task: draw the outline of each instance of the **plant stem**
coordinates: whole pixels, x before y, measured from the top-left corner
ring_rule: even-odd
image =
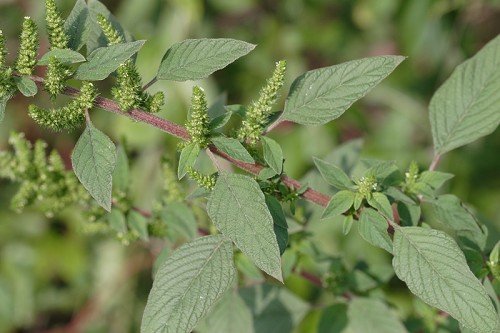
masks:
[[[128,112],[122,111],[116,102],[107,98],[98,96],[94,102],[94,106],[119,115],[128,117],[136,121],[148,124],[185,141],[191,139],[186,129],[182,126],[165,119],[160,118],[150,113],[137,109],[133,109]],[[219,150],[213,146],[209,146],[210,151],[229,161],[239,168],[254,175],[257,175],[265,167],[259,164],[245,163],[234,159]],[[324,207],[326,207],[330,199],[330,197],[311,188],[308,188],[301,196],[308,201]],[[287,176],[282,176],[282,182],[291,189],[297,189],[301,188],[300,182]],[[68,86],[63,93],[68,96],[75,97],[79,95],[80,91]],[[43,87],[43,78],[34,76],[30,78],[35,81],[39,87]]]
[[[434,171],[437,167],[438,166],[440,161],[441,155],[436,153],[433,158],[433,159],[429,168],[429,171]]]
[[[155,83],[157,82],[157,77],[155,76],[152,80],[145,85],[144,85],[143,89],[144,91],[148,89],[150,87]]]

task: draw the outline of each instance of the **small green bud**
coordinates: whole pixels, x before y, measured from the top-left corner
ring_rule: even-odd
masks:
[[[258,142],[270,115],[272,114],[272,107],[276,102],[278,97],[278,93],[284,82],[284,77],[286,70],[286,61],[278,61],[276,65],[275,69],[272,75],[260,92],[258,100],[253,102],[249,108],[243,121],[241,126],[238,131],[237,135],[239,140],[247,142],[250,146],[254,145]]]
[[[64,49],[68,47],[68,43],[69,39],[64,29],[64,21],[56,5],[54,0],[45,0],[46,10],[46,25],[48,33],[49,40],[51,48],[55,48]]]
[[[61,63],[55,57],[51,57],[48,64],[47,68],[46,75],[44,82],[44,86],[47,91],[51,96],[52,99],[54,99],[65,90],[65,82],[72,74],[71,70],[66,66]]]
[[[212,190],[215,186],[216,182],[216,177],[213,175],[206,175],[202,174],[193,168],[191,167],[187,169],[187,173],[191,179],[192,179],[197,182],[198,185],[208,190]]]
[[[98,14],[97,19],[99,25],[103,31],[104,34],[108,41],[109,45],[120,44],[118,43],[123,43],[123,39],[122,38],[118,32],[113,26],[109,20],[103,15],[102,14]]]
[[[208,145],[209,139],[209,120],[207,102],[205,94],[202,88],[194,85],[191,101],[191,106],[189,112],[189,119],[186,125],[186,129],[191,137],[190,141],[198,144],[200,148],[204,148]]]
[[[37,27],[34,21],[30,17],[25,17],[23,22],[22,31],[20,38],[20,47],[16,63],[15,68],[17,72],[23,75],[31,75],[36,64],[37,60],[37,55],[39,43],[38,37],[38,32]]]
[[[93,107],[93,104],[98,93],[92,83],[84,82],[80,91],[80,95],[66,106],[59,109],[54,109],[50,110],[39,107],[35,105],[30,105],[28,112],[32,119],[41,125],[49,128],[55,131],[71,130],[80,126],[85,121],[85,112]]]

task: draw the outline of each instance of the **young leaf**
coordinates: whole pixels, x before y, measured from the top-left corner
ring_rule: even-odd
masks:
[[[342,190],[346,190],[352,188],[354,184],[344,171],[338,167],[334,165],[324,161],[318,158],[314,157],[314,162],[317,168],[327,183],[337,188]]]
[[[364,96],[394,70],[405,58],[401,56],[376,56],[352,61],[307,72],[296,79],[293,83],[282,115],[282,119],[305,125],[319,125],[324,124],[339,117],[356,101]]]
[[[195,238],[197,234],[197,228],[196,219],[192,211],[188,206],[183,203],[179,202],[180,203],[172,203],[168,205],[161,211],[160,215],[162,220],[168,227],[168,231],[170,236],[175,240],[180,237],[180,238],[189,239]]]
[[[172,45],[167,51],[163,58],[158,71],[157,78],[161,80],[171,80],[178,81],[197,80],[205,78],[212,74],[212,73],[225,67],[239,58],[247,54],[255,48],[255,45],[241,41],[232,39],[189,39]]]
[[[451,233],[457,240],[460,244],[465,239],[477,245],[481,250],[486,246],[487,235],[479,225],[475,218],[462,204],[459,198],[450,194],[440,196],[437,200],[430,201],[434,216],[444,227],[451,231]]]
[[[500,122],[500,96],[498,92],[500,88],[500,36],[497,36],[473,57],[457,67],[452,74],[436,92],[432,98],[429,107],[433,140],[436,153],[441,154],[474,141],[479,138],[492,133],[497,127]]]
[[[426,171],[422,172],[418,179],[419,182],[422,182],[426,184],[436,190],[440,188],[446,181],[454,177],[454,175],[449,173],[442,172],[436,171]]]
[[[120,192],[125,192],[129,185],[129,163],[127,155],[124,148],[121,144],[117,149],[116,166],[113,173],[113,190]]]
[[[16,77],[15,80],[17,87],[22,94],[27,97],[31,97],[37,94],[38,90],[36,83],[28,77],[24,76],[20,76],[22,77]]]
[[[279,333],[289,333],[294,331],[294,330],[309,310],[310,306],[285,288],[281,288],[267,284],[252,287],[239,290],[241,296],[252,311],[254,322],[254,333],[266,332]]]
[[[69,38],[69,42],[68,45],[70,49],[77,51],[81,49],[85,43],[87,39],[88,29],[89,11],[86,2],[83,0],[77,0],[73,8],[65,22],[64,27],[65,31]]]
[[[263,136],[262,139],[262,143],[263,149],[264,159],[271,169],[272,169],[278,174],[282,174],[283,164],[283,153],[281,147],[277,142],[270,138]]]
[[[145,308],[141,328],[141,333],[188,333],[192,331],[200,320],[209,312],[214,304],[221,298],[231,285],[235,275],[235,271],[233,263],[233,249],[231,243],[219,235],[199,238],[180,247],[162,264],[157,273]]]
[[[382,302],[376,299],[362,298],[356,297],[349,304],[347,312],[349,323],[348,325],[349,331],[356,332],[385,333],[404,333],[408,332],[397,316]]]
[[[274,223],[274,231],[276,235],[281,255],[283,254],[288,244],[288,226],[284,212],[282,207],[279,201],[274,197],[269,195],[265,195],[266,204],[272,216]]]
[[[178,180],[182,179],[186,174],[189,167],[193,167],[195,163],[200,152],[200,147],[195,143],[190,143],[184,147],[181,151],[179,159],[178,170]]]
[[[388,228],[388,224],[385,218],[381,214],[374,210],[370,208],[365,208],[361,213],[360,218],[358,222],[358,231],[364,240],[375,246],[383,249],[391,253],[393,252],[393,245],[391,239],[387,230]]]
[[[135,211],[131,210],[128,215],[127,218],[127,223],[130,229],[138,235],[140,239],[145,240],[143,241],[148,241],[149,237],[147,226],[147,222],[146,218],[139,213]]]
[[[479,333],[491,333],[500,331],[499,318],[484,288],[469,269],[464,255],[451,237],[440,231],[425,228],[413,227],[399,227],[395,230],[394,239],[394,254],[393,265],[397,276],[407,284],[411,292],[428,304],[438,308],[448,313],[463,325]]]
[[[60,49],[54,48],[42,56],[42,58],[38,61],[38,65],[48,65],[49,61],[52,57],[56,58],[61,64],[69,65],[71,64],[78,63],[86,61],[84,56],[78,52],[68,49]]]
[[[122,64],[136,53],[138,52],[145,42],[145,40],[139,40],[139,41],[117,44],[99,48],[92,52],[88,57],[88,61],[80,66],[75,73],[75,78],[79,80],[95,81],[104,80]]]
[[[406,226],[417,226],[420,219],[421,213],[421,209],[419,205],[414,203],[401,202],[397,202],[397,209],[401,224],[401,225]]]
[[[343,235],[347,235],[350,231],[352,227],[352,225],[354,221],[354,219],[352,215],[347,215],[349,216],[346,216],[343,222],[343,226],[342,231],[343,231]]]
[[[103,133],[94,127],[92,123],[88,120],[87,126],[77,143],[74,149],[71,157],[73,169],[79,180],[95,200],[105,209],[111,211],[112,187],[112,176],[116,161],[116,148],[112,141]]]
[[[343,190],[338,192],[332,197],[323,213],[321,217],[323,219],[331,217],[340,215],[347,211],[347,210],[351,208],[354,202],[355,193],[351,191],[347,190]]]
[[[124,234],[127,232],[127,228],[125,220],[125,217],[121,211],[117,209],[112,209],[110,213],[107,215],[107,219],[110,227],[118,233]]]
[[[393,213],[391,205],[387,197],[382,193],[378,192],[373,192],[367,199],[367,201],[369,205],[377,210],[383,214],[386,218],[393,219]]]
[[[220,232],[233,241],[239,249],[249,257],[259,268],[280,281],[282,280],[279,248],[273,228],[273,219],[266,205],[264,194],[255,180],[248,176],[221,172],[211,195],[208,200],[207,209],[208,214]]]
[[[203,333],[254,333],[252,313],[239,294],[233,291],[229,291],[214,307],[210,313],[197,327],[196,332]]]
[[[237,139],[220,136],[221,137],[215,137],[211,138],[212,143],[221,151],[231,157],[239,161],[247,163],[255,163],[253,158],[244,147]]]

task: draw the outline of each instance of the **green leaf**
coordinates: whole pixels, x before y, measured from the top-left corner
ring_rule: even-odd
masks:
[[[36,95],[38,91],[38,88],[36,84],[33,80],[28,77],[24,76],[20,76],[22,77],[15,77],[15,82],[17,86],[17,87],[22,94],[27,97],[31,97]]]
[[[253,158],[244,147],[237,139],[220,136],[211,138],[212,143],[221,151],[236,160],[241,161],[247,163],[255,163]]]
[[[273,228],[273,219],[266,205],[265,197],[256,181],[248,176],[221,172],[211,195],[208,200],[207,209],[208,214],[220,232],[233,241],[239,249],[249,257],[259,268],[280,281],[282,280],[279,248]]]
[[[199,238],[180,247],[162,264],[157,273],[145,308],[140,333],[189,333],[195,328],[199,320],[209,313],[213,305],[221,298],[231,285],[235,276],[235,271],[233,263],[233,249],[231,243],[219,235]]]
[[[253,321],[252,314],[250,310],[239,294],[233,291],[229,291],[214,307],[214,308],[206,318],[197,327],[196,332],[203,333],[254,333],[253,326]]]
[[[404,333],[408,332],[395,313],[388,308],[387,305],[379,300],[375,299],[356,297],[349,304],[347,314],[349,322],[348,326],[352,332],[389,333]]]
[[[280,145],[277,142],[270,138],[263,136],[262,139],[262,143],[263,149],[264,159],[271,169],[273,169],[277,174],[281,174],[283,169],[283,152]]]
[[[162,220],[167,226],[169,235],[173,237],[174,241],[178,238],[191,239],[196,237],[197,233],[197,228],[196,219],[191,209],[184,203],[179,202],[177,203],[171,203],[162,210],[160,214]]]
[[[441,154],[474,141],[493,132],[500,122],[500,96],[498,92],[500,88],[500,36],[497,36],[473,57],[457,67],[452,74],[436,92],[432,98],[429,106],[431,127],[435,150],[437,154]]]
[[[452,238],[440,231],[425,228],[413,227],[399,227],[395,229],[394,240],[394,254],[393,265],[397,276],[407,284],[411,292],[428,304],[448,313],[462,324],[478,333],[491,333],[500,331],[500,326],[498,316],[484,288],[469,269],[464,255]]]
[[[258,175],[258,178],[262,180],[266,180],[271,178],[277,175],[277,173],[272,169],[267,167],[263,167],[265,168],[262,168]]]
[[[347,190],[343,190],[336,193],[330,200],[321,217],[323,219],[340,215],[347,211],[347,210],[351,208],[354,202],[355,193],[351,191]]]
[[[117,149],[116,160],[116,166],[113,173],[113,190],[120,192],[124,192],[128,190],[129,184],[129,163],[127,155],[124,148],[121,144]]]
[[[195,163],[200,152],[200,147],[195,143],[190,143],[184,147],[181,151],[179,159],[178,170],[178,180],[182,179],[186,174],[189,167],[193,167]]]
[[[375,192],[368,196],[367,201],[369,205],[379,211],[383,215],[387,218],[392,220],[393,218],[393,211],[390,203],[387,197],[382,193],[378,192]]]
[[[157,78],[161,80],[171,80],[178,81],[197,80],[205,78],[212,74],[212,73],[225,67],[239,58],[247,54],[255,48],[255,45],[237,40],[220,38],[222,39],[189,39],[172,45],[167,51],[163,58],[158,71]]]
[[[403,202],[397,202],[397,209],[401,224],[404,226],[416,226],[420,219],[421,213],[421,209],[419,205],[411,203]]]
[[[429,186],[436,190],[440,188],[445,182],[454,177],[454,175],[449,173],[442,172],[436,171],[423,171],[419,177],[419,182],[423,182]]]
[[[274,230],[278,243],[281,255],[283,254],[288,244],[288,237],[289,239],[288,230],[288,226],[284,212],[282,207],[279,201],[274,197],[269,195],[265,195],[266,204],[270,212],[274,222]]]
[[[318,329],[317,333],[343,333],[346,328],[348,324],[347,311],[347,304],[342,303],[338,303],[327,307],[323,309],[320,320],[318,325]]]
[[[440,196],[437,200],[430,201],[433,213],[434,213],[433,217],[455,236],[458,242],[461,243],[466,240],[475,244],[482,250],[486,246],[487,234],[482,229],[474,217],[462,204],[459,198],[450,194]]]
[[[249,288],[241,289],[240,294],[252,312],[254,320],[254,332],[259,333],[263,332],[282,333],[289,333],[294,331],[309,310],[309,305],[286,289],[266,284]]]
[[[86,2],[83,0],[77,0],[73,8],[65,22],[64,27],[66,33],[69,38],[69,48],[76,51],[80,50],[83,46],[88,38],[88,31],[89,11]]]
[[[405,58],[401,56],[376,56],[352,61],[310,71],[298,77],[292,84],[281,119],[305,125],[319,125],[324,124],[339,117],[356,101],[364,96],[394,70]]]
[[[383,249],[391,253],[393,252],[393,245],[391,239],[387,230],[388,228],[388,224],[386,218],[376,211],[370,208],[365,208],[361,213],[360,218],[358,222],[358,230],[363,239],[375,246]]]
[[[99,48],[92,52],[88,57],[88,61],[79,66],[75,74],[75,78],[79,80],[95,81],[104,80],[122,64],[136,53],[138,52],[145,42],[145,40],[139,40],[139,41],[117,44]]]
[[[314,157],[314,162],[317,168],[327,183],[337,188],[337,189],[344,190],[352,188],[354,184],[344,171],[338,167],[334,165],[324,161],[318,158]]]
[[[118,21],[100,1],[96,0],[88,0],[88,8],[89,14],[87,22],[87,31],[85,36],[86,46],[88,54],[92,53],[95,50],[100,47],[108,46],[108,41],[103,32],[97,20],[98,15],[100,14],[107,18],[111,23],[114,29],[115,29],[125,42],[131,42],[133,39],[129,32],[122,27]]]
[[[347,215],[344,220],[343,222],[343,226],[342,231],[343,231],[343,235],[347,235],[350,231],[352,227],[354,220],[353,216],[351,215]]]
[[[57,59],[61,63],[67,65],[78,63],[86,61],[85,57],[80,53],[70,49],[58,49],[56,48],[51,50],[42,56],[42,58],[38,61],[38,65],[48,65],[49,61],[52,57]]]
[[[116,148],[112,141],[103,133],[94,127],[92,123],[88,120],[86,129],[82,134],[74,149],[71,157],[73,169],[79,180],[95,200],[105,209],[111,211],[112,187],[112,175],[115,167],[116,159]]]
[[[146,218],[139,213],[133,210],[131,210],[128,215],[127,218],[127,223],[130,229],[131,230],[137,234],[139,238],[145,241],[149,241],[149,237]]]
[[[127,232],[127,228],[125,220],[125,217],[121,211],[117,209],[112,209],[110,213],[107,215],[107,219],[110,227],[118,233],[122,235],[123,235]]]

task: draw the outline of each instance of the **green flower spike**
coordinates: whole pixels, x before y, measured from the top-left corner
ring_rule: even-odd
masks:
[[[196,143],[199,147],[203,149],[208,145],[209,139],[209,119],[207,103],[206,97],[203,89],[197,86],[194,86],[191,101],[191,106],[189,112],[189,119],[186,125],[186,129],[191,137],[190,142]]]
[[[5,44],[5,39],[2,31],[0,29],[0,98],[2,97],[11,95],[15,89],[15,87],[12,75],[12,69],[6,66],[6,58],[7,52]]]
[[[258,100],[252,103],[247,112],[246,117],[243,121],[241,126],[238,131],[237,135],[239,140],[247,142],[251,146],[255,145],[258,142],[270,115],[272,114],[272,107],[276,102],[278,97],[278,93],[284,82],[284,77],[286,69],[286,61],[278,61],[276,65],[275,69],[272,75],[260,92]]]
[[[0,32],[0,69],[1,69],[5,68],[7,51],[6,48],[5,42],[5,38],[1,29]]]
[[[59,109],[54,109],[50,110],[39,107],[35,105],[30,105],[28,113],[38,124],[49,128],[55,131],[70,130],[77,128],[84,122],[85,117],[84,115],[85,111],[91,109],[97,95],[97,91],[92,83],[84,82],[81,89],[80,95],[66,106]]]
[[[20,39],[20,47],[15,67],[16,71],[20,74],[25,75],[31,75],[36,64],[37,60],[37,55],[39,43],[39,37],[37,27],[34,21],[29,17],[25,17],[23,22],[22,31]]]
[[[198,185],[208,190],[212,190],[215,186],[216,182],[216,177],[213,175],[204,175],[191,167],[187,169],[187,173],[190,178],[197,182]]]
[[[67,48],[69,39],[64,29],[64,21],[56,5],[54,0],[45,0],[46,10],[46,24],[50,45],[52,49],[54,48],[63,49]]]

